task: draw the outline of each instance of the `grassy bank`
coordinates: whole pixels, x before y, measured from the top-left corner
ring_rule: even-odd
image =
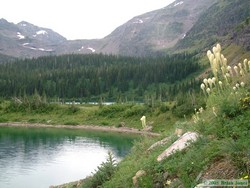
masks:
[[[12,101],[0,100],[0,122],[10,122],[33,123],[37,123],[53,125],[92,125],[105,126],[120,127],[124,126],[132,128],[142,129],[140,118],[144,115],[147,117],[146,124],[153,126],[153,132],[163,132],[171,128],[177,117],[171,111],[172,107],[169,103],[161,103],[160,105],[153,107],[143,104],[117,104],[106,106],[84,104],[80,105],[52,104],[35,102],[38,104],[33,104],[32,100],[28,100],[26,103],[22,102],[22,103],[11,100]]]
[[[171,125],[171,129],[162,132],[161,138],[143,138],[135,144],[130,154],[118,164],[111,162],[110,157],[97,170],[93,175],[77,185],[68,185],[68,187],[103,187],[107,188],[116,187],[144,187],[148,188],[155,187],[159,188],[168,187],[184,187],[182,188],[194,187],[198,184],[210,179],[226,179],[230,180],[235,179],[249,180],[250,170],[250,141],[249,137],[250,133],[250,63],[246,60],[240,64],[234,65],[233,69],[225,63],[221,62],[222,56],[218,55],[212,56],[208,54],[209,57],[218,64],[211,63],[211,68],[214,74],[213,78],[204,79],[201,85],[201,92],[204,98],[205,104],[196,109],[191,119],[180,119]],[[197,141],[193,143],[186,149],[176,152],[160,162],[156,160],[159,155],[174,142],[177,138],[173,131],[174,128],[181,128],[185,131],[194,131],[200,135]],[[148,149],[153,143],[165,137],[169,137],[168,142],[149,151]],[[143,175],[138,179],[135,186],[132,179],[137,172],[143,170]],[[219,47],[217,46],[214,53],[220,53]],[[176,114],[174,110],[170,110],[172,114],[171,119]],[[166,112],[155,117],[160,117],[170,112]],[[213,66],[217,66],[216,70]]]

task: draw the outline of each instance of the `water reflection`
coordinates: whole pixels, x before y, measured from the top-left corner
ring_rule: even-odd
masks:
[[[0,127],[0,187],[6,188],[19,187],[46,187],[80,179],[90,174],[102,162],[106,160],[107,152],[111,150],[114,155],[118,161],[129,152],[134,140],[139,137],[103,132],[95,132],[79,130],[65,129],[37,128],[22,128]]]

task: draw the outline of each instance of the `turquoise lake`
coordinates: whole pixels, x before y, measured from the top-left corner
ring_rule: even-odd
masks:
[[[83,130],[71,129],[43,128],[28,128],[6,127],[0,127],[0,188],[47,188],[52,185],[57,185],[81,179],[89,175],[97,169],[97,166],[106,161],[108,150],[112,152],[116,160],[120,161],[124,156],[128,154],[135,140],[139,138],[138,136],[125,134],[102,132],[96,132]]]

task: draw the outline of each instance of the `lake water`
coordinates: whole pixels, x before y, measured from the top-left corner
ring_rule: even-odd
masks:
[[[119,133],[94,132],[82,130],[47,128],[27,128],[5,127],[0,127],[0,188],[47,188],[51,185],[57,185],[82,179],[94,172],[98,165],[106,161],[108,151],[111,151],[117,161],[121,160],[130,150],[135,140],[138,136],[118,134]]]

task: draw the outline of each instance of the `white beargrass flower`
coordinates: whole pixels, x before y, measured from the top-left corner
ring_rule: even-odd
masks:
[[[247,59],[244,59],[243,64],[244,64],[244,68],[245,72],[248,72],[247,61]]]
[[[237,88],[234,86],[233,89],[235,92]]]
[[[212,83],[213,83],[215,87],[216,84],[216,78],[214,76],[212,79]]]
[[[214,47],[212,48],[213,54],[216,54],[218,52],[216,47]]]
[[[238,88],[240,87],[240,86],[237,82],[235,86]]]
[[[227,66],[227,69],[231,75],[232,77],[233,75],[233,74],[231,66]]]
[[[237,76],[239,75],[238,71],[238,67],[236,66],[234,66],[234,69]]]
[[[220,81],[218,82],[221,89],[222,89],[222,85],[223,85],[222,81]]]
[[[242,64],[240,63],[238,63],[239,68],[242,69]]]
[[[216,49],[217,47],[217,52],[221,52],[221,45],[218,43],[217,42]]]
[[[212,106],[213,114],[217,117],[216,109],[217,108],[213,107]]]
[[[205,86],[203,82],[200,87],[203,91],[205,90]]]
[[[206,91],[209,95],[211,92],[210,88],[207,88]]]
[[[243,76],[245,75],[243,69],[240,70],[240,75]]]
[[[210,55],[211,57],[212,53],[209,49],[207,52],[207,56],[210,61]]]
[[[203,107],[200,107],[199,110],[200,113],[203,113],[204,110]]]
[[[240,83],[241,87],[244,87],[246,85],[244,84],[246,83],[242,82]]]
[[[226,73],[226,69],[223,65],[221,68],[222,74],[225,74]]]
[[[229,84],[229,81],[227,76],[225,74],[224,77],[226,81],[227,84]]]
[[[225,58],[222,59],[223,63],[223,66],[227,67],[227,59]]]
[[[208,83],[210,87],[211,89],[212,87],[213,82],[211,78],[208,78]]]
[[[208,86],[208,80],[205,78],[203,81],[206,86],[207,88]]]

